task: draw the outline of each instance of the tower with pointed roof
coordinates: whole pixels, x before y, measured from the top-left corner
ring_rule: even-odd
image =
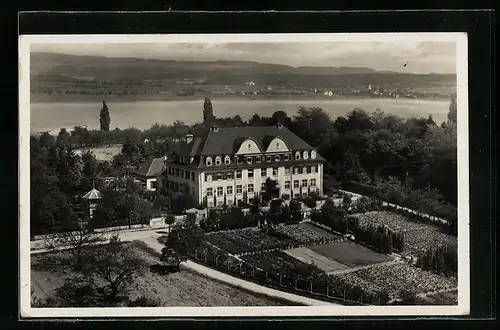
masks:
[[[94,212],[97,208],[101,199],[102,199],[102,195],[101,192],[96,189],[95,190],[95,185],[93,185],[93,189],[86,193],[82,198],[86,201],[86,205],[88,212],[90,218],[92,218]]]

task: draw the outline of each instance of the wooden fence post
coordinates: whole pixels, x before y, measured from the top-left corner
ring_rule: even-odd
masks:
[[[282,287],[282,275],[280,271],[279,276],[280,287],[281,285]]]
[[[344,288],[343,298],[344,296],[344,302],[346,299],[346,291]]]
[[[204,258],[206,264],[207,262],[207,254],[206,252]]]
[[[195,259],[198,260],[197,255],[197,250],[195,250]]]
[[[216,267],[218,267],[218,260],[219,256],[216,256],[215,263],[216,263]]]
[[[327,292],[326,294],[328,298],[329,296],[329,287],[328,284],[326,288],[328,289],[326,290]]]
[[[240,265],[240,275],[242,275],[242,263],[240,263],[239,267]]]
[[[295,288],[297,291],[298,288],[297,283],[298,281],[296,277],[295,280]]]
[[[266,281],[268,281],[268,274],[267,270],[265,274],[266,277]]]
[[[310,285],[310,291],[312,295],[313,292],[313,283],[311,280]]]

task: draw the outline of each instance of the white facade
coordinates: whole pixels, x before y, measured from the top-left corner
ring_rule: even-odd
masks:
[[[277,181],[279,192],[279,197],[297,198],[302,196],[306,196],[309,192],[317,192],[322,195],[323,187],[323,165],[319,163],[314,164],[308,163],[303,165],[264,167],[259,167],[240,169],[221,169],[215,170],[205,169],[198,171],[188,170],[179,165],[172,165],[172,170],[179,169],[179,175],[181,170],[194,173],[194,180],[183,178],[173,175],[168,176],[169,185],[168,188],[178,192],[191,194],[197,199],[198,203],[203,204],[205,200],[208,206],[219,206],[224,204],[224,198],[227,205],[231,205],[235,202],[244,201],[249,202],[257,194],[262,194],[263,190],[263,186],[267,178]],[[190,188],[186,191],[186,186]]]

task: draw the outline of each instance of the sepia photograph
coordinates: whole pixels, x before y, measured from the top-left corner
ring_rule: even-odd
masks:
[[[362,33],[358,34],[25,35],[20,37],[19,181],[20,197],[20,275],[21,315],[26,317],[215,316],[299,316],[466,315],[469,311],[469,201],[467,71],[467,35],[459,33]]]

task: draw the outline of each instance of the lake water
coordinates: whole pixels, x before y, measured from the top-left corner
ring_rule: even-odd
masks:
[[[356,108],[360,108],[370,112],[380,109],[386,113],[394,114],[404,118],[416,116],[421,117],[427,117],[431,114],[438,124],[446,120],[448,111],[449,101],[444,100],[388,99],[339,99],[327,100],[323,99],[287,100],[280,100],[216,99],[212,101],[214,112],[217,117],[229,117],[238,114],[245,120],[250,118],[255,113],[264,116],[271,116],[275,111],[283,110],[290,116],[295,115],[299,106],[308,107],[320,107],[330,114],[333,119],[339,116],[344,116],[350,111]],[[202,121],[203,100],[118,102],[107,102],[111,118],[111,129],[134,127],[141,129],[147,129],[156,123],[168,125],[177,120],[190,124]],[[69,129],[78,125],[86,125],[90,129],[99,129],[99,114],[103,104],[99,102],[36,102],[31,104],[31,132],[52,131],[58,132],[61,128]]]

